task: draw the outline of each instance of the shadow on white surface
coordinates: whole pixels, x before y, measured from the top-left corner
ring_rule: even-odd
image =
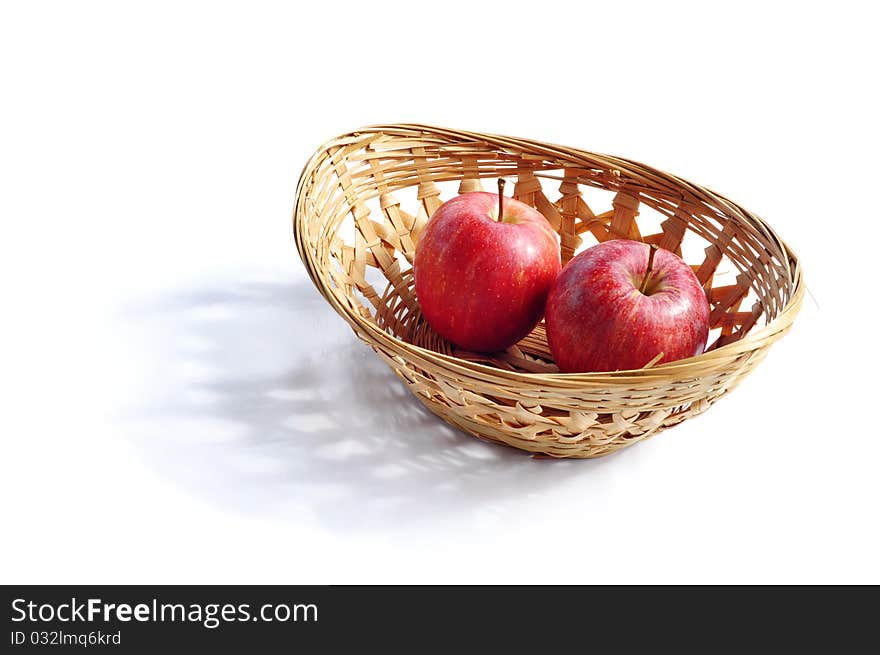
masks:
[[[259,283],[200,289],[166,296],[127,314],[126,320],[140,325],[149,374],[140,400],[125,417],[126,429],[155,472],[214,504],[252,514],[316,520],[321,526],[335,530],[387,530],[466,513],[482,523],[510,515],[524,498],[538,496],[575,476],[588,475],[612,460],[574,461],[535,460],[513,449],[482,442],[449,426],[423,407],[394,375],[350,330],[309,284]]]

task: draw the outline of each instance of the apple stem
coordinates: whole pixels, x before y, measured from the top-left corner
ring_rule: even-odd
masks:
[[[643,294],[644,294],[646,290],[648,281],[652,271],[653,262],[655,254],[658,248],[658,246],[654,244],[649,244],[649,253],[646,272],[638,290]]]
[[[503,199],[504,195],[503,190],[506,182],[503,178],[499,178],[498,181],[499,210],[498,211],[498,222],[503,222]]]

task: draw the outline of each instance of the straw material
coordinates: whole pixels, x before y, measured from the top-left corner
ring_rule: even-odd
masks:
[[[298,251],[317,289],[353,329],[393,370],[423,404],[450,423],[478,437],[552,457],[598,457],[618,450],[701,413],[736,385],[765,357],[770,346],[788,331],[804,299],[802,272],[796,256],[763,220],[717,193],[637,162],[531,140],[418,125],[371,126],[336,138],[322,146],[305,166],[298,185],[293,227]],[[712,333],[707,351],[696,357],[630,371],[560,375],[547,346],[543,323],[519,344],[494,355],[461,352],[434,333],[420,315],[411,268],[420,233],[435,210],[452,194],[493,188],[499,176],[517,180],[513,196],[537,208],[560,234],[562,264],[588,246],[613,238],[635,239],[675,252],[692,265],[710,300]]]

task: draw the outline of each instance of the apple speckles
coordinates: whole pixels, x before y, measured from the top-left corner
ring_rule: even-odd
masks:
[[[487,220],[498,200],[498,195],[481,192],[474,192],[461,195],[438,208],[424,231],[417,247],[414,265],[416,292],[425,319],[436,333],[465,350],[477,352],[495,352],[509,347],[527,335],[542,317],[547,295],[560,269],[558,242],[544,216],[528,205],[509,198],[504,201],[504,224]]]
[[[658,279],[663,281],[662,288],[652,288],[649,295],[638,290],[646,271],[645,245],[634,241],[612,240],[591,248],[572,259],[559,276],[548,298],[546,316],[548,343],[561,372],[577,372],[630,370],[656,364],[657,353],[662,352],[662,362],[690,357],[696,348],[704,348],[708,336],[709,310],[705,295],[691,268],[673,254],[663,250],[658,250],[652,264]]]

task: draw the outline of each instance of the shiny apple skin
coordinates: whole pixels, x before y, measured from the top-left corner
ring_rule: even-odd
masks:
[[[709,305],[705,293],[691,268],[673,253],[659,248],[655,254],[649,285],[645,295],[638,289],[647,269],[649,245],[629,240],[611,240],[592,247],[573,258],[561,272],[548,297],[545,320],[549,345],[556,363],[563,373],[617,371],[643,368],[661,352],[665,355],[654,365],[699,355],[705,347],[709,331]]]
[[[486,192],[470,192],[458,196],[439,207],[420,236],[414,262],[415,287],[422,314],[434,331],[462,349],[478,352],[493,352],[503,350],[524,338],[542,318],[548,293],[561,268],[558,236],[542,214],[526,204],[511,198],[504,197],[504,222],[497,222],[498,195]]]

